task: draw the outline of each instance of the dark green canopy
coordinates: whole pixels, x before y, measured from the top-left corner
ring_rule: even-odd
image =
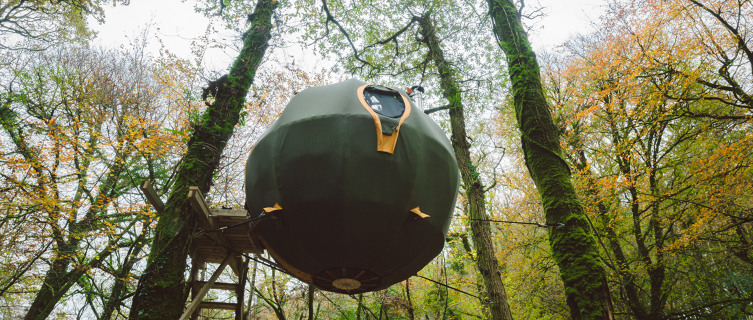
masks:
[[[256,227],[257,234],[275,259],[291,274],[322,289],[342,293],[356,293],[384,289],[417,273],[441,251],[453,212],[459,185],[459,173],[450,142],[437,124],[414,105],[404,92],[380,86],[370,86],[359,80],[349,80],[340,83],[307,89],[294,96],[279,118],[263,135],[249,156],[246,168],[247,205],[252,216],[257,216],[266,208],[272,208],[278,203],[281,210],[271,211],[275,218],[262,220]]]

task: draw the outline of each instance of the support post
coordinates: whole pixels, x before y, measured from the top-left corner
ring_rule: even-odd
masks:
[[[236,291],[237,303],[235,320],[243,320],[244,312],[244,302],[245,288],[248,270],[248,263],[249,263],[248,259],[241,258],[242,263],[241,272],[239,276],[238,283]]]

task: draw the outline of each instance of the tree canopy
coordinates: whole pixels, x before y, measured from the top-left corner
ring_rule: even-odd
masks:
[[[196,185],[212,208],[242,209],[246,203],[243,179],[248,153],[299,90],[352,79],[399,87],[423,86],[423,112],[431,116],[450,139],[461,178],[460,192],[442,253],[415,275],[382,291],[348,295],[324,291],[287,273],[270,254],[243,256],[232,269],[219,274],[219,283],[241,283],[237,291],[210,290],[203,300],[220,305],[243,297],[244,313],[204,308],[197,315],[202,319],[748,319],[753,316],[753,134],[753,2],[746,0],[608,0],[602,15],[591,20],[592,31],[578,34],[548,51],[535,49],[528,39],[537,31],[526,26],[548,23],[541,8],[520,0],[455,1],[215,0],[183,1],[222,27],[227,43],[211,42],[212,27],[191,45],[192,56],[178,56],[171,50],[148,51],[146,33],[130,45],[113,48],[95,46],[90,21],[104,21],[106,6],[129,5],[129,1],[71,0],[54,1],[10,0],[0,5],[0,318],[53,319],[178,319],[191,302],[193,281],[206,281],[218,265],[192,259],[196,238],[206,236],[186,195]],[[206,54],[211,47],[222,47],[236,60],[225,70],[209,70]],[[147,180],[165,205],[155,209],[138,187]],[[311,57],[328,61],[332,68],[312,70]],[[310,56],[298,59],[291,53],[297,45]]]

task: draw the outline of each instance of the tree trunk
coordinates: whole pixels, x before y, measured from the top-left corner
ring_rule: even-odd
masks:
[[[572,185],[569,169],[561,154],[558,130],[554,123],[541,86],[538,63],[520,20],[520,16],[512,0],[489,0],[489,9],[493,22],[493,31],[497,35],[500,47],[505,51],[512,84],[515,110],[522,136],[522,146],[526,165],[541,197],[548,224],[559,225],[549,227],[549,239],[553,256],[560,269],[560,274],[564,283],[566,296],[572,319],[613,319],[613,311],[604,269],[598,255],[598,248],[584,211]]]
[[[308,287],[308,320],[314,320],[314,288],[313,286],[309,284]]]
[[[246,310],[244,314],[244,320],[250,320],[254,316],[255,312],[252,311],[257,307],[253,304],[254,294],[255,296],[255,290],[258,261],[254,259],[251,281],[250,285],[251,289],[249,295],[247,306]]]
[[[486,290],[485,294],[488,301],[488,307],[493,319],[498,320],[512,318],[504,286],[501,277],[501,271],[496,257],[492,239],[490,222],[481,220],[488,220],[485,204],[485,191],[475,165],[471,161],[470,145],[468,141],[466,132],[463,106],[461,101],[460,90],[455,74],[445,57],[440,45],[440,41],[435,33],[434,26],[429,16],[426,15],[420,18],[420,31],[423,37],[422,41],[426,44],[429,50],[429,57],[435,64],[440,74],[440,85],[444,96],[449,102],[449,111],[451,126],[451,140],[460,171],[468,203],[467,212],[471,229],[471,237],[477,253],[476,265],[484,281]]]
[[[407,306],[408,318],[409,320],[413,320],[415,319],[414,310],[410,290],[410,278],[405,281],[406,283],[406,290]]]
[[[186,297],[184,293],[185,282],[184,278],[191,239],[190,235],[197,224],[194,213],[186,196],[190,186],[198,186],[203,193],[208,193],[213,175],[219,163],[220,156],[230,137],[244,107],[245,98],[266,50],[270,36],[272,13],[276,5],[276,0],[258,0],[254,11],[255,19],[244,39],[244,44],[229,73],[216,81],[211,82],[207,92],[215,97],[214,102],[208,106],[196,125],[166,205],[157,225],[146,269],[142,275],[134,298],[129,319],[176,319],[181,315]]]
[[[24,318],[28,320],[35,319],[47,319],[57,304],[86,271],[87,268],[96,268],[101,264],[102,260],[112,253],[115,242],[112,242],[96,255],[96,259],[90,259],[87,263],[85,253],[79,246],[83,239],[72,237],[66,238],[64,230],[53,222],[51,231],[54,244],[52,262],[44,277],[42,284]],[[40,185],[38,191],[47,192],[56,202],[63,202],[58,191],[58,179],[56,169],[46,170],[39,160],[38,155],[28,144],[16,124],[17,113],[10,109],[9,102],[0,107],[0,125],[8,134],[17,151],[34,167],[35,178]],[[99,185],[97,195],[91,206],[82,220],[78,221],[69,221],[67,231],[69,235],[91,231],[94,221],[120,193],[117,191],[121,175],[125,168],[125,163],[115,163],[109,166],[106,179]],[[120,140],[121,136],[118,136],[118,151],[125,155],[131,144]],[[56,162],[59,162],[60,146],[55,143]],[[49,217],[54,217],[62,213],[56,209],[48,212]],[[78,176],[79,187],[87,177],[83,174]],[[71,270],[71,265],[77,262],[81,264]],[[73,203],[77,202],[81,198],[75,197]],[[81,168],[86,168],[89,164],[82,164]],[[53,118],[43,119],[52,122]],[[10,283],[3,291],[10,287]],[[128,228],[133,226],[134,221]]]
[[[80,241],[79,239],[65,243],[54,252],[61,255],[69,252],[69,256],[64,258],[56,258],[50,268],[47,272],[43,283],[33,302],[24,318],[25,320],[40,319],[47,319],[50,315],[59,301],[65,296],[70,288],[86,273],[88,269],[98,268],[102,263],[106,259],[116,250],[114,247],[117,243],[117,239],[111,241],[108,245],[85,264],[80,265],[73,269],[68,270],[74,261],[73,254],[78,250]],[[136,221],[133,221],[124,229],[129,230],[135,225]]]
[[[74,281],[71,276],[73,273],[68,270],[70,266],[71,258],[56,258],[53,262],[46,274],[42,285],[24,318],[25,320],[40,319],[46,319],[50,314],[59,300],[55,298],[55,293],[67,290]],[[61,255],[67,253],[77,251],[77,240],[74,244],[70,244],[57,248],[56,253]]]
[[[356,320],[361,320],[362,302],[363,298],[363,294],[359,294],[357,299],[358,303],[357,309],[356,312]]]

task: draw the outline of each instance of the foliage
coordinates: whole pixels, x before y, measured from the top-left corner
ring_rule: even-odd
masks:
[[[5,76],[2,111],[3,147],[0,159],[4,164],[2,171],[3,248],[16,257],[3,266],[3,297],[9,302],[21,297],[33,298],[34,302],[27,317],[46,317],[69,290],[77,285],[94,295],[89,306],[101,310],[108,300],[97,301],[112,294],[118,299],[128,294],[127,284],[133,281],[133,266],[141,257],[150,225],[156,217],[148,212],[135,192],[137,183],[144,179],[165,179],[171,169],[167,154],[176,151],[176,136],[163,129],[170,124],[160,106],[162,102],[159,88],[139,51],[112,51],[70,47],[20,55]],[[17,316],[22,310],[4,310]],[[119,293],[106,290],[119,286]]]
[[[730,279],[729,274],[751,274],[749,251],[750,205],[747,195],[750,191],[750,110],[746,98],[751,89],[742,84],[750,81],[748,42],[737,35],[746,35],[750,26],[745,23],[753,8],[750,3],[675,1],[665,2],[636,1],[613,3],[601,30],[590,36],[583,36],[568,43],[560,61],[554,61],[547,72],[550,99],[555,104],[568,149],[568,160],[580,175],[580,192],[588,198],[587,208],[601,238],[602,257],[611,270],[609,278],[621,312],[640,318],[676,318],[684,316],[734,318],[749,312],[750,282]]]
[[[0,36],[4,50],[0,54],[0,180],[0,318],[127,318],[138,277],[161,284],[186,280],[185,268],[150,279],[144,253],[152,250],[157,261],[161,244],[151,246],[157,221],[164,222],[159,232],[174,230],[150,210],[135,185],[150,179],[163,197],[173,189],[178,167],[212,186],[206,197],[213,206],[242,207],[245,197],[242,179],[245,158],[257,139],[297,91],[355,76],[386,84],[421,85],[428,89],[424,102],[434,118],[467,154],[466,178],[443,253],[415,276],[384,291],[351,296],[318,291],[286,274],[260,264],[251,271],[255,282],[245,290],[252,319],[487,319],[489,307],[479,247],[472,224],[480,207],[491,222],[486,227],[513,316],[519,319],[570,319],[568,298],[573,286],[563,284],[558,258],[548,239],[556,224],[544,227],[546,214],[539,187],[530,179],[518,128],[526,119],[514,116],[516,69],[508,82],[500,49],[492,29],[487,1],[372,2],[324,1],[281,1],[269,20],[271,44],[242,99],[234,95],[238,124],[228,122],[205,130],[209,106],[228,103],[211,93],[204,102],[201,89],[209,77],[201,64],[210,31],[193,48],[194,56],[188,60],[163,51],[153,59],[136,48],[124,50],[91,49],[82,44],[91,37],[85,18],[103,19],[103,1],[51,1],[11,0],[0,5]],[[753,255],[751,191],[753,63],[751,51],[753,4],[749,1],[693,0],[613,0],[591,34],[576,36],[554,52],[538,54],[544,93],[562,143],[549,146],[571,168],[575,190],[582,203],[598,254],[591,260],[603,263],[617,319],[741,319],[752,315]],[[258,21],[252,0],[208,0],[197,2],[196,10],[219,17],[227,28],[245,39]],[[302,42],[320,56],[339,62],[333,70],[308,71],[298,62],[286,63],[284,47],[293,42]],[[193,136],[208,135],[222,137],[223,152],[211,161],[216,170],[207,175],[203,165],[191,164],[189,150],[198,146]],[[207,299],[234,302],[234,293],[211,291]],[[204,311],[203,318],[233,318],[233,311]],[[465,139],[457,136],[458,104],[462,105]],[[187,293],[179,283],[180,294],[170,295],[179,310]],[[221,278],[224,283],[236,281],[228,270]],[[429,30],[438,36],[435,44],[425,40]],[[483,193],[471,194],[476,182]]]
[[[85,42],[91,38],[92,34],[87,25],[87,17],[91,16],[100,23],[104,21],[104,11],[102,6],[111,0],[62,0],[56,1],[34,0],[7,0],[0,4],[0,49],[16,49],[27,48],[36,50],[62,44],[66,41],[75,40]],[[113,5],[117,3],[127,5],[130,0],[112,0]]]

